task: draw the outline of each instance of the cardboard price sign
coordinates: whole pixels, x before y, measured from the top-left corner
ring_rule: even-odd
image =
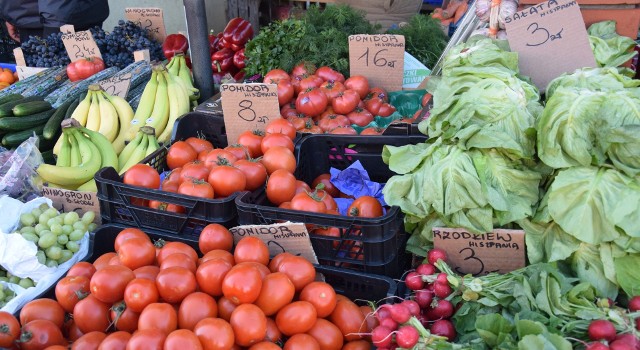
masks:
[[[150,61],[150,54],[148,49],[146,49],[142,50],[134,51],[133,56],[134,54],[134,60],[135,62],[142,61],[146,61],[148,64]]]
[[[16,70],[18,77],[19,81],[29,77],[46,70],[49,68],[30,67],[24,66],[16,66]]]
[[[309,235],[304,224],[300,223],[295,223],[288,222],[270,225],[245,225],[232,228],[230,230],[234,238],[234,244],[237,244],[242,238],[251,236],[259,238],[267,245],[271,257],[286,252],[303,257],[312,263],[318,264],[317,258],[310,241]]]
[[[73,62],[83,58],[97,57],[102,58],[100,51],[90,31],[80,31],[78,32],[70,33],[62,35],[62,40],[70,60]]]
[[[26,62],[23,51],[22,50],[20,47],[13,49],[13,51],[16,63],[19,66],[26,66]]]
[[[578,3],[574,0],[551,0],[520,11],[505,19],[509,45],[511,49],[519,54],[519,66],[521,74],[531,77],[536,86],[543,91],[551,80],[564,73],[571,73],[579,68],[588,67],[596,67],[596,61],[590,45],[586,28]]]
[[[401,35],[389,35],[385,34],[371,35],[360,34],[349,36],[349,53],[350,75],[362,75],[368,78],[370,86],[379,86],[389,91],[395,91],[402,90],[403,85],[404,67],[405,37]]]
[[[494,272],[505,273],[524,267],[526,251],[525,244],[525,234],[523,230],[516,230],[496,229],[492,232],[482,235],[470,233],[463,229],[449,228],[433,228],[434,242],[434,247],[444,250],[447,254],[450,266],[458,273],[462,274],[483,275]]]
[[[96,192],[82,192],[48,187],[44,185],[42,191],[44,197],[51,199],[54,208],[61,212],[68,212],[75,211],[81,216],[88,211],[92,211],[96,213],[96,217],[93,221],[97,224],[101,224],[100,208]]]
[[[125,8],[125,18],[144,29],[148,30],[152,38],[156,41],[163,42],[166,37],[166,31],[163,16],[163,10],[160,8]]]
[[[132,75],[131,73],[125,73],[127,74],[116,75],[112,77],[105,80],[100,81],[99,84],[103,89],[104,91],[113,96],[118,96],[122,98],[126,98],[130,86]]]
[[[228,142],[230,145],[237,143],[238,137],[243,131],[250,130],[264,130],[267,123],[271,120],[281,118],[277,92],[277,85],[273,84],[235,84],[222,84],[220,89],[221,93],[221,101]]]

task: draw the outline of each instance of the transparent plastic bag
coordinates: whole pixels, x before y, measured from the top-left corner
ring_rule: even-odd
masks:
[[[38,138],[34,136],[22,143],[19,147],[12,151],[0,147],[0,196],[7,195],[11,197],[25,202],[41,195],[42,182],[36,171],[39,165],[43,163],[43,159],[38,147]]]

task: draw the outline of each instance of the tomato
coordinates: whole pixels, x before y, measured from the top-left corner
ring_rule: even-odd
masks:
[[[177,168],[173,169],[166,174],[164,181],[174,182],[179,184],[180,182],[180,178],[182,170],[182,166]]]
[[[360,135],[382,135],[384,131],[384,129],[377,127],[368,127],[360,132]]]
[[[201,292],[196,292],[187,296],[180,305],[178,312],[178,328],[193,330],[198,322],[206,318],[216,318],[218,313],[217,303],[215,299],[209,295]]]
[[[86,277],[90,279],[96,271],[96,267],[92,264],[88,262],[78,262],[71,267],[67,273],[66,277],[78,276],[82,276]]]
[[[13,345],[15,340],[17,340],[20,334],[20,325],[17,319],[13,315],[9,313],[4,311],[0,311],[0,347],[9,347]]]
[[[335,113],[340,114],[347,114],[353,111],[357,107],[360,100],[358,93],[355,90],[347,89],[339,94],[336,98],[332,100],[331,105]]]
[[[246,186],[246,177],[240,169],[230,166],[222,165],[212,169],[207,180],[212,187],[215,194],[216,198],[222,198],[227,197],[236,192],[244,191]]]
[[[331,175],[327,173],[320,175],[313,180],[311,187],[313,188],[317,188],[318,184],[322,183],[324,187],[323,186],[323,190],[333,197],[337,197],[340,195],[340,191],[331,183],[330,178],[331,180]]]
[[[244,346],[248,346],[261,341],[265,338],[267,323],[266,317],[260,308],[252,304],[241,304],[231,314],[230,323],[234,333],[236,345]]]
[[[352,76],[345,81],[344,84],[347,89],[351,89],[357,92],[361,100],[365,98],[369,92],[369,83],[367,78],[363,76],[359,75],[354,75],[356,76]]]
[[[323,190],[316,190],[318,196],[326,206],[326,213],[333,213],[338,211],[337,203],[333,197],[325,191]]]
[[[104,332],[100,332],[94,331],[95,332],[90,332],[84,335],[75,341],[72,345],[71,350],[94,350],[98,348],[102,341],[106,338],[106,334]]]
[[[296,301],[285,306],[279,310],[276,316],[275,321],[279,330],[284,334],[288,336],[291,336],[295,334],[304,333],[311,329],[317,320],[317,313],[313,305],[306,301]]]
[[[333,311],[337,302],[335,291],[332,286],[324,282],[312,282],[303,289],[300,294],[299,300],[308,302],[312,304],[316,310],[318,318],[324,318],[330,315]]]
[[[284,256],[278,266],[278,271],[286,274],[293,283],[297,291],[301,291],[305,286],[315,280],[315,276],[316,274],[315,269],[312,264],[302,257],[291,255],[293,256]]]
[[[184,141],[176,141],[169,147],[166,158],[167,165],[169,169],[173,169],[184,166],[184,165],[197,159],[199,152],[193,148],[190,144]]]
[[[68,346],[58,345],[51,345],[53,346],[49,346],[43,350],[69,350],[69,348]],[[9,348],[9,350],[14,350],[18,348],[14,346],[14,347]]]
[[[109,260],[108,266],[109,265],[118,265],[123,266],[118,256],[117,255],[113,257]]]
[[[232,254],[228,251],[226,250],[216,249],[207,253],[200,259],[199,263],[200,265],[210,260],[217,259],[221,259],[227,261],[231,266],[235,265],[235,261]]]
[[[292,139],[287,135],[280,133],[268,133],[263,139],[261,145],[261,150],[264,155],[269,149],[274,147],[279,146],[287,148],[292,152],[294,151],[294,145]]]
[[[239,160],[243,160],[247,158],[248,156],[248,150],[243,146],[239,144],[234,144],[236,145],[231,145],[224,148],[224,150],[225,150],[231,153]]]
[[[256,262],[266,266],[269,262],[269,251],[267,245],[263,241],[256,237],[252,237],[248,236],[241,239],[237,244],[234,251],[234,259],[237,264],[244,262]]]
[[[181,183],[178,189],[179,194],[203,198],[214,199],[214,190],[212,186],[206,181],[200,180],[188,180],[182,183]]]
[[[426,107],[429,102],[430,102],[432,98],[432,94],[428,93],[425,93],[422,98],[421,101],[421,107]]]
[[[377,97],[372,97],[370,93],[364,101],[365,107],[373,116],[378,115],[382,106],[385,102],[381,99]]]
[[[152,329],[156,329],[160,330],[167,335],[176,329],[178,325],[178,316],[174,307],[167,303],[151,303],[141,313],[138,320],[138,330]]]
[[[235,265],[226,275],[223,280],[222,289],[224,296],[236,304],[253,303],[259,296],[262,284],[262,276],[258,268],[249,264]]]
[[[93,294],[91,294],[78,302],[75,306],[73,312],[75,324],[81,332],[86,333],[93,331],[106,331],[109,327],[110,323],[109,314],[109,309],[110,305],[102,302],[96,298]]]
[[[296,99],[296,110],[299,112],[311,117],[319,115],[325,110],[328,104],[328,99],[324,92],[317,88],[312,88],[300,93]]]
[[[389,102],[388,93],[385,89],[378,87],[374,87],[370,89],[369,94],[370,95],[374,97],[376,97],[380,99],[384,102]]]
[[[209,151],[213,149],[214,147],[211,142],[208,141],[203,138],[199,137],[190,137],[185,140],[185,142],[191,146],[194,151],[198,154],[204,151]]]
[[[185,207],[177,205],[158,201],[154,200],[150,200],[148,206],[151,208],[163,211],[177,213],[185,213]],[[162,189],[168,192],[176,193],[178,192],[179,184],[171,182],[167,183],[166,182],[162,185],[168,184],[171,186],[171,190],[167,189]],[[175,187],[175,191],[174,188],[172,188]]]
[[[254,303],[257,306],[263,311],[265,315],[270,316],[276,314],[281,309],[292,301],[295,294],[295,287],[288,277],[284,274],[279,272],[269,274],[264,278],[259,296]]]
[[[294,85],[294,92],[298,95],[301,91],[305,91],[309,89],[315,88],[319,88],[322,83],[324,83],[324,80],[318,76],[314,74],[301,78],[298,85]]]
[[[219,317],[225,320],[225,321],[229,321],[232,313],[235,309],[238,306],[235,304],[230,300],[224,297],[221,297],[218,301],[218,309]]]
[[[205,158],[204,164],[210,169],[214,168],[221,165],[233,165],[238,159],[233,153],[227,150],[223,149],[215,149],[210,151]]]
[[[20,340],[20,349],[25,350],[41,350],[53,345],[61,345],[65,344],[64,338],[60,329],[57,325],[50,321],[42,319],[38,319],[29,322],[23,325]]]
[[[300,130],[298,130],[302,133],[317,134],[321,134],[325,132],[318,126],[313,124],[314,123],[310,121],[306,123],[304,128]]]
[[[330,131],[338,127],[348,126],[350,123],[349,119],[345,116],[341,114],[331,114],[321,118],[318,122],[319,127],[326,132]]]
[[[291,172],[283,169],[278,169],[272,173],[267,183],[266,192],[268,198],[270,202],[276,205],[290,201],[294,197],[296,190],[296,179]]]
[[[225,227],[219,224],[209,224],[201,231],[198,242],[200,251],[204,254],[217,249],[231,251],[233,244],[233,236]]]
[[[302,120],[302,121],[306,120],[303,118],[309,118],[299,113],[298,112],[295,108],[295,102],[293,102],[293,104],[294,108],[285,108],[281,109],[281,113],[280,114],[283,120],[284,119],[290,121],[294,127],[298,128],[301,125],[298,121],[297,125],[294,121],[298,119]],[[291,105],[289,104],[284,107]]]
[[[195,292],[197,288],[197,284],[195,276],[190,270],[182,267],[170,267],[166,269],[161,269],[156,279],[156,283],[161,299],[169,303],[180,303],[188,294]]]
[[[85,333],[82,333],[73,319],[69,319],[65,324],[63,327],[63,335],[70,341],[74,341],[81,337]]]
[[[248,151],[251,158],[256,158],[262,155],[261,150],[261,141],[264,136],[264,132],[259,130],[251,131],[248,130],[241,133],[238,138],[238,144],[244,146]]]
[[[197,179],[198,180],[206,180],[209,174],[209,169],[202,161],[195,160],[195,161],[187,163],[183,166],[180,175],[180,183],[189,180]]]
[[[370,218],[379,217],[383,215],[383,210],[382,206],[379,201],[375,198],[371,196],[361,196],[354,201],[349,207],[347,211],[347,216],[352,216]]]
[[[310,186],[303,181],[297,180],[296,181],[296,189],[295,193],[296,195],[299,193],[311,192],[311,190]]]
[[[286,136],[293,141],[296,137],[296,130],[292,123],[288,120],[281,118],[271,120],[266,126],[265,129],[266,134],[282,134]]]
[[[205,318],[196,324],[193,330],[203,346],[204,350],[230,350],[233,346],[235,342],[234,332],[230,324],[225,320],[218,318]]]
[[[157,171],[152,167],[146,164],[136,164],[128,169],[125,173],[123,178],[123,182],[128,185],[152,189],[160,189],[160,177]]]
[[[133,271],[134,274],[136,279],[147,279],[155,282],[156,277],[159,272],[159,267],[154,265],[155,266],[144,266],[137,269]]]
[[[58,281],[55,287],[55,298],[65,311],[71,313],[76,303],[82,298],[89,294],[90,290],[89,287],[90,279],[84,276],[67,276]]]
[[[118,257],[122,265],[132,270],[148,265],[151,265],[155,262],[156,256],[155,246],[150,241],[148,238],[131,238],[119,246]]]
[[[47,320],[52,322],[61,329],[64,323],[64,316],[65,310],[58,302],[52,299],[43,298],[33,300],[27,303],[22,309],[19,316],[21,325],[24,325],[34,320]]]
[[[282,339],[282,335],[275,322],[276,321],[272,319],[274,318],[267,317],[267,330],[265,338],[266,341],[277,342],[281,341]]]
[[[202,350],[203,347],[199,339],[191,330],[185,329],[180,329],[172,332],[168,335],[165,341],[164,346],[164,350]]]
[[[197,252],[193,248],[186,244],[181,242],[167,242],[161,249],[157,257],[158,264],[162,264],[165,258],[175,253],[183,253],[187,255],[192,260],[197,261],[198,257]]]
[[[230,271],[233,265],[225,260],[217,258],[201,263],[198,267],[195,276],[200,290],[208,294],[216,297],[222,295],[222,282],[227,273]]]
[[[317,68],[316,68],[315,64],[308,62],[302,61],[296,65],[292,70],[291,75],[297,76],[314,74],[315,73]]]
[[[135,312],[141,313],[148,304],[156,303],[159,299],[159,293],[154,281],[148,279],[136,278],[127,285],[124,295],[124,300],[128,308]]]
[[[371,348],[371,343],[367,341],[363,340],[355,340],[357,341],[352,341],[348,342],[343,346],[342,350],[370,350]]]
[[[337,326],[345,337],[347,341],[362,339],[362,334],[366,329],[367,325],[365,321],[365,318],[357,305],[349,300],[339,300],[329,318],[329,320]]]
[[[318,68],[314,73],[325,81],[330,81],[345,82],[345,79],[344,75],[339,72],[338,72],[327,66],[323,66]]]
[[[353,135],[357,135],[357,131],[354,128],[350,126],[345,126],[347,127],[339,127],[334,129],[329,133],[332,134]]]
[[[261,187],[265,184],[268,175],[266,169],[262,163],[257,160],[247,160],[241,159],[234,164],[234,168],[235,167],[244,173],[246,181],[245,189],[249,191],[253,191]]]
[[[248,349],[250,350],[281,350],[282,348],[270,341],[263,341],[253,345]]]
[[[167,334],[160,330],[156,329],[146,329],[137,331],[133,334],[128,343],[126,349],[129,350],[163,350],[164,343],[166,339]]]
[[[367,110],[359,107],[356,107],[353,111],[346,115],[351,125],[352,124],[355,124],[361,127],[363,127],[369,124],[374,120],[374,116]]]
[[[256,267],[260,273],[261,279],[264,280],[264,279],[267,275],[271,273],[269,269],[266,265],[256,262],[250,261],[246,262],[238,262],[236,266],[250,265]]]
[[[176,266],[185,268],[194,273],[196,272],[196,261],[192,260],[190,257],[183,253],[174,253],[165,258],[161,266],[160,265],[160,270],[167,269],[167,268]]]
[[[124,302],[118,302],[111,307],[110,316],[111,321],[112,319],[112,324],[117,330],[132,333],[137,331],[140,314],[131,310]]]
[[[264,77],[263,80],[265,84],[276,84],[284,80],[290,80],[290,77],[287,72],[281,69],[273,69],[267,73]]]
[[[90,290],[92,295],[102,302],[110,304],[123,299],[125,289],[128,283],[135,278],[135,276],[130,268],[120,265],[109,265],[97,271],[90,280]]]
[[[293,255],[287,252],[283,252],[278,254],[274,257],[271,260],[268,266],[271,272],[278,272],[278,269],[283,260],[288,257],[293,256]]]
[[[108,335],[102,342],[98,348],[98,350],[125,350],[128,343],[132,336],[130,333],[122,331],[118,331]]]
[[[316,339],[320,346],[320,350],[341,350],[344,342],[342,333],[339,328],[332,323],[322,318],[318,318],[314,325],[307,333]]]
[[[295,90],[294,92],[294,87],[291,82],[288,78],[287,80],[282,80],[277,83],[277,93],[279,105],[281,106],[285,105],[291,101],[294,96]]]
[[[274,146],[267,151],[263,156],[261,162],[265,167],[267,171],[270,175],[279,169],[284,169],[291,173],[295,172],[296,164],[296,160],[294,155],[292,151],[285,147],[278,146]]]
[[[396,111],[396,108],[388,103],[383,103],[379,110],[378,115],[384,117],[390,116],[392,114]]]
[[[302,192],[295,195],[291,200],[291,209],[316,213],[326,213],[327,208],[320,195],[316,192]]]
[[[320,346],[318,342],[311,336],[307,334],[297,334],[292,337],[288,339],[284,346],[283,350],[320,350]]]
[[[313,120],[309,117],[305,116],[302,114],[297,114],[287,119],[296,129],[298,131],[306,127],[307,123],[313,123]]]
[[[142,230],[135,228],[126,228],[121,230],[116,237],[114,244],[114,248],[116,252],[118,252],[122,244],[128,240],[134,238],[138,238],[147,239],[150,243],[150,239]]]
[[[341,82],[337,81],[327,81],[320,85],[320,89],[324,92],[328,99],[328,102],[330,102],[334,99],[342,92],[346,89],[344,85]]]
[[[367,324],[367,328],[366,333],[370,334],[372,330],[378,326],[379,324],[378,320],[375,313],[371,306],[367,305],[359,307],[364,317]],[[367,339],[370,339],[370,336],[367,336]]]

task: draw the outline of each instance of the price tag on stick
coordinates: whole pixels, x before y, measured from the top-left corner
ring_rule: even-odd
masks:
[[[577,69],[585,67],[596,67],[596,61],[590,45],[586,28],[578,3],[574,0],[550,0],[520,11],[505,19],[508,41],[511,49],[519,54],[519,66],[521,74],[531,77],[536,86],[543,91],[551,80],[564,73],[571,73]]]
[[[153,39],[158,42],[163,42],[166,37],[166,31],[163,16],[163,10],[160,8],[125,8],[125,16],[127,20],[131,21],[142,28],[148,30]]]
[[[395,91],[402,90],[404,74],[404,64],[405,38],[401,35],[389,35],[385,34],[375,35],[368,35],[361,34],[349,36],[349,53],[350,75],[362,75],[368,78],[370,86],[374,87],[376,86],[381,87],[389,91]]]
[[[130,86],[132,74],[130,72],[125,74],[119,74],[107,79],[100,81],[99,84],[107,94],[114,96],[118,96],[122,98],[126,98]]]
[[[264,130],[267,123],[271,120],[281,118],[277,92],[277,85],[273,84],[222,84],[220,89],[223,114],[227,135],[229,145],[237,143],[238,137],[243,131],[250,130]]]
[[[23,51],[22,50],[20,47],[18,47],[13,50],[13,51],[17,67],[18,66],[26,66],[26,62]]]
[[[449,265],[458,273],[463,274],[484,275],[492,272],[505,273],[524,267],[526,250],[525,245],[525,234],[523,230],[515,230],[497,229],[490,233],[479,235],[470,233],[463,229],[449,228],[433,228],[434,247],[442,249],[447,253]]]
[[[90,31],[80,31],[78,32],[70,33],[62,35],[62,40],[70,60],[73,62],[83,58],[97,57],[102,58],[100,51]]]

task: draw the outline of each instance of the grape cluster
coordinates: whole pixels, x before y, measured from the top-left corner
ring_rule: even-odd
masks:
[[[36,36],[30,36],[28,40],[20,45],[24,54],[25,60],[27,65],[33,67],[54,67],[67,65],[70,61],[65,50],[65,48],[61,39],[63,33],[54,33],[43,39]]]

